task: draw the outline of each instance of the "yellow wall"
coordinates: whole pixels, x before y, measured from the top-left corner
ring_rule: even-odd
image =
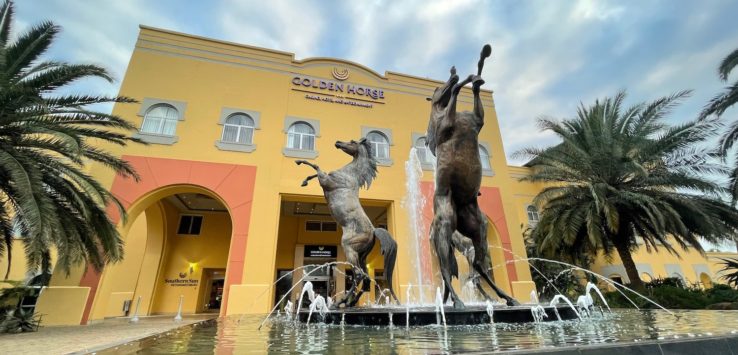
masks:
[[[154,303],[150,313],[176,313],[180,296],[184,296],[182,313],[194,313],[204,310],[197,307],[203,303],[197,297],[201,295],[200,288],[205,286],[202,281],[203,269],[213,268],[218,269],[225,269],[227,261],[231,232],[231,221],[227,213],[198,213],[204,215],[201,234],[197,236],[181,235],[176,235],[179,213],[169,202],[163,201],[168,226],[165,247],[166,253],[155,292]],[[180,273],[185,273],[187,279],[198,280],[197,286],[175,286],[164,282],[168,279],[180,279]],[[194,266],[191,274],[189,266]]]
[[[88,287],[73,287],[60,286],[44,288],[41,293],[36,304],[35,312],[42,316],[42,321],[44,326],[63,325],[79,325],[90,290]]]
[[[25,281],[27,278],[27,266],[26,262],[27,260],[25,256],[24,247],[22,241],[17,239],[12,241],[12,256],[10,272],[7,279],[11,281]],[[0,275],[4,276],[7,271],[8,263],[7,250],[1,259],[0,257]],[[0,288],[8,287],[12,285],[4,283],[0,278]]]

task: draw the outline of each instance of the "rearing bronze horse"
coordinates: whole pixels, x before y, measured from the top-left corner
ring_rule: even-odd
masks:
[[[479,153],[478,135],[484,123],[484,111],[480,96],[480,89],[484,81],[481,77],[484,60],[491,55],[491,46],[485,45],[480,56],[477,75],[471,75],[460,83],[455,67],[451,67],[451,76],[443,86],[436,89],[431,99],[432,106],[426,140],[428,147],[437,160],[436,181],[434,200],[434,218],[431,228],[431,242],[439,261],[439,265],[445,287],[444,301],[451,296],[455,308],[464,308],[463,303],[454,290],[451,283],[452,277],[458,277],[458,267],[454,254],[452,239],[455,231],[471,240],[474,250],[473,268],[492,288],[498,295],[506,300],[508,305],[517,305],[516,301],[495,285],[490,276],[489,271],[491,267],[487,243],[487,221],[479,207],[477,199],[480,190],[482,170]],[[472,84],[474,103],[472,112],[456,112],[457,98],[462,88],[468,83]]]
[[[365,137],[358,141],[347,142],[337,141],[334,146],[354,158],[351,162],[338,170],[327,173],[323,172],[318,166],[303,160],[296,160],[297,165],[305,164],[316,170],[317,174],[308,176],[303,182],[301,186],[307,186],[308,182],[317,177],[333,217],[342,228],[343,232],[341,243],[345,253],[347,261],[353,266],[354,280],[351,288],[336,306],[344,305],[350,307],[355,305],[364,291],[368,291],[370,287],[370,280],[367,273],[366,260],[374,245],[377,238],[380,242],[381,252],[384,258],[384,271],[390,293],[396,302],[400,303],[393,290],[392,281],[393,271],[396,259],[397,245],[386,229],[374,227],[362,207],[358,196],[360,187],[369,188],[377,172],[376,161],[372,153],[371,145],[367,141]],[[363,286],[357,291],[360,282]]]

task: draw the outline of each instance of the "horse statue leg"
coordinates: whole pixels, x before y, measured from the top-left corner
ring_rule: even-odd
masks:
[[[487,234],[487,226],[486,219],[479,208],[477,202],[473,202],[459,210],[459,226],[464,229],[461,231],[471,239],[475,249],[474,266],[475,271],[485,280],[498,296],[504,298],[508,306],[515,306],[520,304],[501,289],[494,283],[489,275],[490,261],[486,238]]]
[[[314,174],[309,176],[304,179],[301,185],[303,187],[307,186],[309,181],[319,176],[317,175],[319,174]]]
[[[458,266],[455,258],[451,240],[453,234],[456,229],[456,216],[451,199],[449,190],[446,195],[437,190],[434,199],[434,207],[435,215],[431,227],[431,242],[434,248],[439,261],[439,268],[441,272],[446,292],[448,292],[453,302],[454,308],[460,309],[464,309],[464,304],[453,289],[451,281],[454,276],[458,277]]]

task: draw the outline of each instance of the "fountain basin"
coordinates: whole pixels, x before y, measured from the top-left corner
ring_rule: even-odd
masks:
[[[339,324],[343,321],[345,325],[380,326],[387,326],[391,324],[395,326],[407,326],[408,313],[405,307],[359,307],[347,309],[332,310],[323,317],[313,314],[309,322],[313,323]],[[462,311],[446,305],[444,311],[447,325],[467,325],[490,324],[490,318],[485,306],[467,306]],[[495,323],[516,323],[535,322],[530,306],[506,306],[498,305],[494,308],[493,317]],[[409,326],[420,326],[438,324],[437,312],[434,307],[412,307],[409,312]],[[577,314],[567,306],[543,306],[547,316],[542,321],[558,321],[554,308],[556,308],[562,320],[577,319]],[[303,323],[307,322],[308,312],[304,310],[299,313],[299,320]],[[393,320],[390,324],[390,314]]]

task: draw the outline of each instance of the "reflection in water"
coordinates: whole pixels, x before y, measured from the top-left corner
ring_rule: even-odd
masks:
[[[738,332],[738,311],[676,311],[680,318],[677,322],[674,317],[663,311],[614,310],[613,313],[582,321],[573,321],[515,324],[498,323],[473,326],[450,326],[446,328],[435,326],[400,328],[326,325],[320,324],[298,324],[288,321],[275,321],[258,331],[263,315],[224,318],[199,325],[184,327],[165,336],[149,338],[118,347],[116,351],[103,351],[98,354],[117,353],[163,354],[170,353],[242,353],[287,352],[310,353],[392,353],[464,352],[548,348],[559,346],[681,338],[726,334]]]

